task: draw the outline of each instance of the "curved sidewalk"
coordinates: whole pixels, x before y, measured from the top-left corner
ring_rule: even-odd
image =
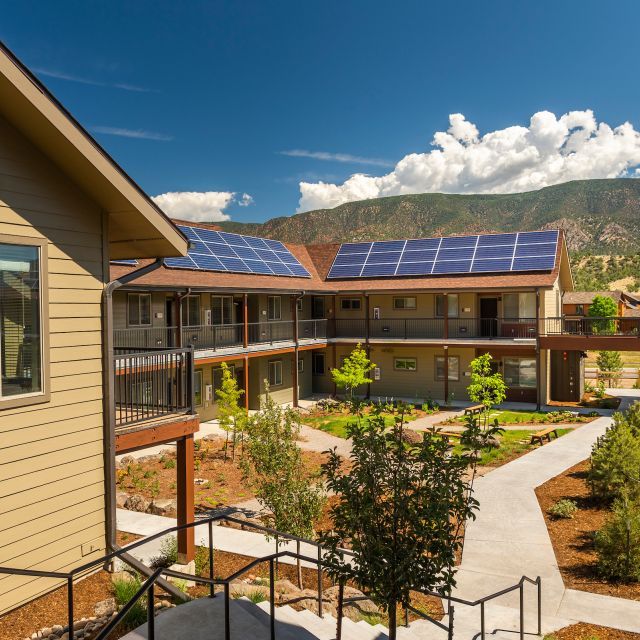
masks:
[[[535,488],[589,457],[593,443],[604,432],[612,420],[604,416],[499,468],[476,480],[474,494],[481,504],[476,520],[467,525],[462,563],[458,572],[456,595],[466,599],[471,599],[491,593],[516,583],[522,575],[541,576],[543,583],[543,612],[548,620],[548,626],[557,628],[573,621],[581,621],[640,633],[640,602],[566,589],[559,570],[544,518],[535,493]],[[620,390],[617,394],[623,396],[621,409],[640,397],[640,391]],[[519,596],[515,593],[498,601],[501,606],[515,607]],[[535,611],[535,600],[531,590],[527,596],[526,607],[529,617]]]

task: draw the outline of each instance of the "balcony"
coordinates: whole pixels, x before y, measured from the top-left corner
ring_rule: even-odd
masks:
[[[133,351],[129,349],[117,349],[113,358],[115,423],[116,431],[145,423],[151,424],[175,416],[189,415],[194,413],[193,384],[193,349],[156,349],[148,351]]]
[[[563,350],[629,350],[636,351],[640,350],[640,317],[627,316],[609,317],[584,317],[580,318],[563,316],[544,319],[544,333],[540,341],[541,347],[545,348]]]

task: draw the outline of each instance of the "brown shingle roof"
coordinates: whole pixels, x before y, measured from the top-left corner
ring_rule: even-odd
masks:
[[[622,298],[622,291],[600,291],[594,292],[574,291],[572,292],[566,292],[563,296],[563,304],[591,304],[596,296],[608,297],[618,302],[620,302]]]
[[[167,268],[163,266],[135,281],[134,286],[157,286],[179,288],[233,289],[237,291],[267,289],[285,291],[347,292],[352,291],[408,291],[429,290],[436,291],[477,289],[486,290],[518,288],[551,287],[557,279],[561,242],[558,246],[558,256],[554,270],[550,272],[508,273],[489,275],[466,275],[340,280],[327,280],[327,275],[339,248],[340,243],[309,245],[300,245],[285,243],[289,250],[311,274],[311,278],[284,277],[264,275],[211,272]],[[142,261],[134,268],[121,265],[111,265],[111,278],[115,279],[151,261]],[[179,223],[216,229],[215,225],[178,221]]]

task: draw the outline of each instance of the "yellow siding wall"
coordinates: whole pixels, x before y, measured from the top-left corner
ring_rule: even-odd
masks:
[[[49,307],[50,327],[50,402],[0,411],[0,565],[64,571],[104,552],[105,533],[104,514],[103,427],[101,337],[101,299],[104,277],[101,214],[98,208],[63,174],[4,120],[0,118],[0,233],[33,238],[45,238],[48,242]],[[0,576],[0,614],[55,586],[51,580]]]

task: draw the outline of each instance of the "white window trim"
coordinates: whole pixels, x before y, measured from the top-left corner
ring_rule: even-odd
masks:
[[[413,357],[394,357],[394,370],[397,371],[413,373],[417,372],[417,358]],[[397,365],[398,361],[411,361],[415,364],[413,368],[399,367]]]
[[[270,321],[278,321],[282,319],[282,301],[281,296],[274,295],[272,296],[268,296],[267,305],[267,319]],[[277,301],[277,314],[271,315],[271,300]]]
[[[135,328],[140,327],[148,327],[152,326],[152,304],[151,293],[141,292],[129,292],[127,295],[127,326]],[[130,322],[129,306],[133,297],[137,298],[138,317],[141,322],[135,323]],[[141,323],[142,314],[141,311],[141,299],[144,297],[149,299],[149,323]]]
[[[39,283],[40,345],[41,387],[40,391],[5,397],[1,396],[1,379],[0,383],[0,409],[7,409],[49,402],[51,398],[50,383],[49,355],[50,345],[49,318],[49,299],[48,270],[43,267],[48,264],[48,243],[46,239],[0,234],[0,243],[38,248]]]
[[[268,363],[268,381],[270,387],[278,387],[283,385],[283,361],[280,359],[276,360],[270,360]],[[280,375],[280,382],[271,382],[271,369],[272,365],[276,365],[275,372],[279,369]],[[274,376],[274,379],[277,379],[277,376]]]

